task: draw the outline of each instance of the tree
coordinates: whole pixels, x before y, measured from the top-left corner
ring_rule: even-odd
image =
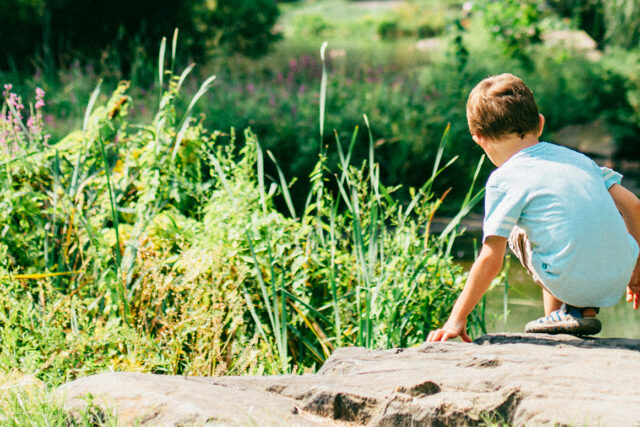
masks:
[[[141,47],[147,51],[155,50],[162,36],[171,36],[175,27],[180,29],[182,49],[194,58],[203,58],[212,47],[228,49],[251,56],[262,55],[277,37],[272,31],[279,14],[275,0],[92,0],[3,0],[0,4],[0,41],[5,52],[0,59],[0,69],[14,65],[19,68],[33,65],[34,57],[53,64],[65,64],[72,58],[80,57],[90,60],[98,58],[105,51],[115,52],[121,56],[125,74],[137,47]]]

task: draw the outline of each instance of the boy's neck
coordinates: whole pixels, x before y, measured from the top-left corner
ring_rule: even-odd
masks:
[[[514,155],[522,150],[539,143],[539,140],[537,135],[533,133],[529,133],[524,135],[522,138],[516,134],[510,134],[495,140],[487,140],[485,150],[486,153],[494,165],[499,167]]]

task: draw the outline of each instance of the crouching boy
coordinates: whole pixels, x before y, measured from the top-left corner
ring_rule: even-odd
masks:
[[[561,146],[539,141],[544,125],[544,118],[539,112],[532,92],[520,79],[510,74],[502,74],[482,80],[470,93],[467,104],[467,120],[472,137],[497,168],[490,176],[486,185],[482,249],[472,267],[466,284],[443,328],[430,332],[427,341],[444,341],[459,336],[465,341],[470,340],[466,332],[467,317],[501,270],[507,244],[542,289],[545,317],[528,322],[525,332],[566,333],[577,335],[597,334],[602,327],[596,316],[599,308],[615,305],[626,290],[628,300],[638,309],[640,289],[640,200],[620,184],[622,176],[615,171],[599,167],[586,156]]]

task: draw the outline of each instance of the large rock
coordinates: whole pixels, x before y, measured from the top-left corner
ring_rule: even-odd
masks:
[[[553,140],[561,144],[574,149],[591,156],[606,160],[610,160],[616,152],[616,143],[614,139],[607,128],[606,123],[601,119],[590,123],[578,125],[569,125],[562,128],[553,135]]]
[[[592,38],[583,30],[552,30],[542,34],[541,38],[548,47],[555,47],[569,50],[573,52],[579,52],[583,54],[589,59],[595,61],[599,60],[602,56],[602,52],[598,49],[597,42]]]
[[[91,392],[94,401],[115,408],[120,424],[163,425],[203,424],[228,425],[359,425],[384,426],[459,425],[502,422],[518,425],[538,425],[542,424],[620,426],[640,425],[640,340],[616,339],[583,339],[569,336],[499,334],[483,336],[470,344],[456,342],[432,343],[409,349],[371,350],[360,348],[345,348],[337,350],[316,375],[288,376],[199,378],[126,373],[113,373],[84,378],[62,386],[59,391],[65,395],[67,409],[72,410],[86,404],[85,395]]]

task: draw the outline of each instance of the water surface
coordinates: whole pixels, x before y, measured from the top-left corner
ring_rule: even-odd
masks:
[[[528,274],[518,261],[512,258],[508,276],[509,286],[507,302],[508,317],[504,318],[504,293],[505,287],[501,285],[496,286],[487,293],[487,306],[486,315],[487,329],[488,333],[505,332],[523,332],[526,323],[544,315],[541,288],[530,279]],[[633,310],[632,305],[621,298],[617,305],[607,308],[602,308],[598,317],[602,321],[603,328],[601,333],[596,337],[615,337],[640,339],[640,310]],[[465,267],[470,268],[470,262],[464,262]]]

